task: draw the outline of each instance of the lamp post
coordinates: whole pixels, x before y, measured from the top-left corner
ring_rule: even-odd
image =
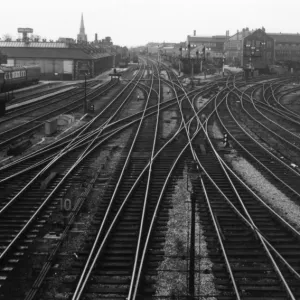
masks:
[[[87,112],[87,106],[86,91],[86,75],[88,74],[84,73],[85,82],[84,85],[84,114],[88,113]]]
[[[181,65],[182,51],[182,47],[180,47],[179,50],[179,75],[177,76],[180,76],[181,72]]]
[[[188,172],[187,185],[187,189],[190,193],[191,205],[191,229],[190,227],[191,232],[190,237],[191,235],[190,242],[190,251],[189,272],[189,294],[192,300],[194,298],[195,292],[195,238],[195,222],[196,200],[196,195],[193,190],[194,189],[189,190],[188,187],[188,178],[190,178],[192,182],[193,181],[194,181],[200,176],[197,163],[194,160]]]
[[[222,77],[224,77],[224,70],[225,60],[225,56],[223,53],[222,62]]]
[[[147,46],[147,77],[149,74],[149,50]]]

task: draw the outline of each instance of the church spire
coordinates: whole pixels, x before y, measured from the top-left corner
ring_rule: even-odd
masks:
[[[77,36],[77,40],[79,41],[83,41],[87,42],[87,35],[85,34],[85,30],[83,16],[83,12],[81,16],[80,30],[79,34]]]
[[[80,32],[80,33],[85,34],[84,22],[83,17],[83,12],[81,16]]]

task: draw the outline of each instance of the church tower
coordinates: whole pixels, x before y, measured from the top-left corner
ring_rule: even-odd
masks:
[[[87,34],[86,36],[85,31],[83,17],[83,13],[81,17],[80,31],[78,35],[77,36],[77,40],[78,42],[82,41],[87,42]]]

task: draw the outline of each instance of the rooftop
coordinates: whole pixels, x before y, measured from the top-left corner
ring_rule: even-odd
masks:
[[[47,58],[70,59],[97,59],[111,55],[111,54],[108,48],[96,46],[91,44],[81,43],[77,44],[73,43],[67,44],[68,43],[50,42],[31,42],[29,43],[12,41],[14,42],[4,42],[0,41],[0,47],[1,51],[9,57],[32,58]]]
[[[226,37],[224,34],[224,36],[220,35],[212,36],[192,36],[188,35],[187,38],[188,41],[191,42],[221,42],[225,41]]]
[[[0,48],[5,47],[16,47],[21,48],[19,47],[34,48],[68,48],[68,46],[66,43],[52,42],[33,42],[27,43],[23,42],[11,41],[13,42],[0,41]]]
[[[16,58],[14,57],[23,58],[34,58],[38,59],[42,58],[57,59],[80,59],[85,60],[96,59],[107,56],[111,56],[107,53],[94,53],[90,54],[85,52],[81,49],[69,48],[51,48],[53,49],[45,48],[33,48],[11,47],[7,47],[1,49],[3,53],[7,55],[9,59],[10,58]]]
[[[266,33],[278,42],[287,43],[300,43],[300,36],[297,32],[297,34],[285,33]]]

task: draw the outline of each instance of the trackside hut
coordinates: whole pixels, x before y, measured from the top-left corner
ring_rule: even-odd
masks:
[[[87,53],[81,48],[71,48],[65,43],[46,43],[33,42],[29,44],[22,42],[0,42],[0,49],[7,57],[7,64],[13,66],[39,65],[41,68],[41,80],[74,80],[83,78],[85,73],[89,77],[95,76],[112,66],[112,56],[107,53]]]

